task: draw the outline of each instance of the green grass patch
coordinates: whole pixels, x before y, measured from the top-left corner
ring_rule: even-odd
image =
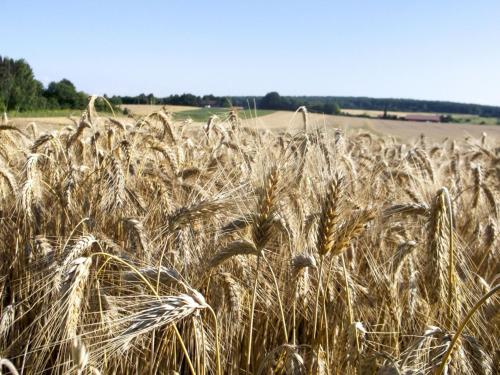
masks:
[[[79,109],[55,109],[51,110],[35,110],[19,112],[13,111],[8,112],[7,114],[9,118],[33,118],[56,117],[70,117],[68,116],[80,117],[83,111]],[[108,112],[99,110],[98,113],[104,116],[108,115],[111,116],[111,112]],[[115,115],[120,115],[120,111],[115,111]]]
[[[471,124],[492,125],[500,125],[500,118],[489,117],[471,116],[452,115],[453,119],[460,123]]]
[[[195,122],[204,122],[208,121],[209,117],[213,115],[217,115],[221,118],[227,117],[230,111],[228,108],[195,108],[193,109],[174,113],[174,120],[182,121],[190,118]],[[37,110],[18,112],[12,111],[7,113],[9,118],[33,118],[56,117],[67,117],[72,116],[79,117],[83,110],[67,109],[58,109],[56,110]],[[238,111],[239,117],[242,119],[249,119],[273,113],[275,110],[251,110],[247,109]],[[104,112],[98,112],[102,114]]]
[[[208,121],[209,117],[213,115],[217,115],[218,117],[223,118],[227,117],[230,111],[228,108],[200,108],[198,109],[188,110],[174,113],[174,119],[182,121],[190,118],[195,122],[204,122]],[[272,110],[251,110],[247,109],[245,110],[239,110],[238,113],[240,119],[248,119],[270,114],[276,111]]]
[[[18,112],[14,111],[8,112],[8,118],[21,118],[42,117],[63,117],[74,116],[79,117],[84,110],[70,109],[56,109],[54,110],[37,110]]]

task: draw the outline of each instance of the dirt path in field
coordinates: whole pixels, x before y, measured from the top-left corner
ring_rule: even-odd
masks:
[[[312,127],[335,128],[342,128],[346,133],[364,131],[368,131],[380,136],[387,135],[393,136],[403,141],[409,141],[418,138],[422,134],[431,139],[438,141],[448,138],[455,139],[462,139],[467,137],[480,138],[485,131],[488,136],[500,143],[500,126],[494,125],[479,125],[447,123],[426,123],[405,121],[359,118],[339,116],[315,114],[309,113],[309,122]],[[259,128],[270,129],[293,129],[302,128],[303,122],[301,113],[296,113],[281,111],[275,113],[244,121],[245,125]]]

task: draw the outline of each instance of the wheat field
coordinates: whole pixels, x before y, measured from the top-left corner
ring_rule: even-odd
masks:
[[[360,131],[348,135],[338,128],[310,126],[307,109],[300,107],[301,129],[271,131],[246,127],[235,113],[211,118],[202,128],[174,122],[169,111],[161,109],[130,124],[96,114],[93,97],[79,120],[63,129],[41,132],[34,123],[25,128],[5,124],[0,127],[0,367],[15,374],[494,374],[499,365],[498,252],[498,196],[500,180],[500,149],[488,136],[438,142],[422,136],[410,144]]]

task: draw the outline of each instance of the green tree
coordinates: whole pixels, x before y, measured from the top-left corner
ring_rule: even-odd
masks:
[[[45,96],[48,100],[57,101],[59,108],[67,108],[71,109],[82,108],[85,106],[86,99],[86,95],[77,91],[73,83],[67,79],[63,79],[58,82],[51,82],[45,92]]]
[[[43,104],[43,100],[40,100],[43,90],[43,86],[39,81],[35,80],[33,72],[30,66],[23,59],[15,60],[8,58],[0,58],[0,109],[21,111],[38,107]]]
[[[14,61],[8,58],[0,56],[0,111],[6,111],[7,109],[11,91],[14,81],[13,67]]]
[[[114,106],[118,106],[122,104],[122,98],[118,96],[114,95],[112,97],[108,98],[109,102]]]
[[[46,90],[41,82],[35,79],[32,69],[26,61],[22,59],[18,60],[0,56],[0,111],[22,111],[43,108],[57,109],[61,108],[82,109],[87,105],[87,94],[77,90],[72,82],[66,79],[56,82],[51,82]]]
[[[283,105],[283,102],[281,97],[279,93],[277,92],[272,92],[268,93],[261,99],[260,104],[260,108],[265,109],[282,109]]]
[[[340,109],[338,105],[334,102],[328,102],[323,105],[323,113],[328,114],[340,114]]]

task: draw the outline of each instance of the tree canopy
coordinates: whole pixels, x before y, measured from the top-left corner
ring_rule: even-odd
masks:
[[[22,111],[38,109],[83,109],[86,105],[88,95],[82,91],[78,91],[72,82],[67,79],[63,79],[58,82],[51,82],[46,89],[41,82],[35,79],[33,71],[27,62],[23,59],[16,60],[6,57],[0,56],[0,111]]]
[[[51,82],[48,87],[45,91],[44,95],[50,103],[61,108],[82,108],[86,106],[87,100],[88,95],[82,92],[77,91],[73,83],[67,79],[63,79],[58,82]]]
[[[13,109],[19,111],[30,109],[42,105],[44,101],[42,96],[43,92],[43,84],[35,79],[32,69],[23,59],[15,60],[8,58],[4,58],[0,56],[0,110],[6,110]]]

